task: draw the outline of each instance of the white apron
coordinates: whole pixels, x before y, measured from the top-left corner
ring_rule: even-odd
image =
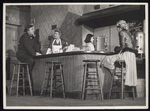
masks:
[[[60,42],[60,45],[54,45],[54,44],[56,40],[57,39],[54,39],[52,45],[52,51],[53,53],[57,53],[64,52],[62,51],[62,47],[61,38],[59,42]]]
[[[136,62],[136,58],[135,54],[127,51],[128,52],[126,52],[119,54],[108,56],[106,56],[106,59],[105,57],[102,64],[107,68],[110,69],[115,69],[114,63],[116,62],[114,61],[121,60],[125,60],[126,66],[126,72],[125,81],[125,85],[132,86],[136,86],[137,84],[137,69]]]

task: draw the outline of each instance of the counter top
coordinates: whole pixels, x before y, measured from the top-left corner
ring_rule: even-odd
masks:
[[[65,52],[61,53],[49,54],[45,55],[47,54],[43,55],[36,56],[33,58],[37,59],[46,58],[53,57],[66,56],[75,55],[88,54],[102,55],[112,55],[116,53],[112,52],[101,53],[98,51],[73,51],[71,52]]]
[[[45,55],[47,54],[43,55],[45,54],[37,56],[36,56],[33,58],[38,59],[48,58],[55,57],[69,56],[76,55],[82,55],[86,54],[97,55],[113,55],[117,53],[112,52],[108,52],[102,53],[98,51],[72,51],[70,52],[57,53],[51,54],[49,54]],[[137,59],[136,57],[137,62],[141,64],[141,63],[145,63],[145,60],[143,59],[141,59],[137,57]]]

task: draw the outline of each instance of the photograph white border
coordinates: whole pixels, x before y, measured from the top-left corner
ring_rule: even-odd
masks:
[[[87,107],[89,106],[77,107],[79,106],[73,107],[64,107],[55,106],[57,107],[49,106],[51,107],[45,106],[47,107],[41,106],[22,106],[24,107],[18,106],[6,106],[6,74],[6,58],[5,45],[5,35],[6,19],[5,21],[6,7],[8,5],[96,5],[109,5],[107,4],[116,5],[145,5],[145,18],[146,24],[150,24],[149,23],[148,18],[148,3],[144,3],[132,2],[128,3],[124,2],[107,2],[87,3],[88,2],[82,3],[65,3],[61,2],[63,3],[3,3],[3,108],[6,109],[146,109],[148,108],[149,90],[149,72],[148,73],[149,65],[149,57],[148,53],[149,49],[148,45],[148,38],[145,39],[145,56],[146,62],[145,60],[146,72],[146,102],[146,106],[114,106],[93,106]],[[146,32],[145,35],[146,37],[150,36],[148,34],[148,25],[147,25],[145,31]]]

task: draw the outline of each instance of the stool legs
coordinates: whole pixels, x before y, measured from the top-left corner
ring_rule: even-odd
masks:
[[[26,68],[27,66],[27,72],[29,83],[30,91],[31,97],[33,95],[32,90],[31,80],[29,72],[29,66],[27,64]]]
[[[13,73],[12,77],[10,90],[9,95],[11,95],[11,90],[13,86],[13,84],[15,73],[16,69],[16,65],[14,63]]]
[[[103,95],[102,84],[100,80],[98,79],[100,79],[98,71],[98,65],[96,61],[96,68],[97,76],[98,86],[100,90],[99,98],[101,94],[101,100],[103,100]]]
[[[121,100],[123,100],[123,94],[124,84],[123,80],[124,82],[124,78],[123,67],[123,63],[121,63]]]
[[[82,95],[81,99],[82,101],[85,100],[87,93],[86,95],[88,89],[89,90],[97,90],[100,98],[100,94],[101,96],[101,100],[103,100],[103,94],[102,87],[102,83],[101,83],[98,71],[98,66],[97,61],[95,65],[96,65],[96,72],[94,72],[88,71],[88,64],[89,63],[85,62],[84,67],[83,79],[82,88]],[[89,81],[93,82],[97,82],[96,85],[93,85],[98,87],[92,87],[88,88],[87,85],[88,87],[88,82],[87,84],[88,81],[91,82]],[[87,76],[91,74],[97,76],[93,78],[90,78]]]
[[[86,77],[87,64],[88,63],[85,63],[84,68],[83,80],[82,91],[82,102],[85,98],[85,89]]]
[[[10,91],[9,95],[11,95],[11,92],[13,85],[14,80],[17,80],[17,89],[16,94],[18,97],[19,93],[19,88],[22,87],[23,89],[23,94],[25,97],[25,67],[23,66],[26,66],[27,70],[27,74],[28,78],[27,78],[29,82],[30,91],[31,97],[32,95],[32,87],[30,78],[29,69],[27,64],[14,64],[13,73],[11,83]],[[19,85],[20,81],[22,78],[22,82],[24,82],[22,84],[24,85],[20,86]],[[17,78],[14,76],[17,75]],[[19,76],[22,75],[22,77]]]
[[[133,96],[133,100],[135,100],[135,86],[132,87]]]
[[[25,97],[25,80],[24,76],[25,70],[24,72],[24,67],[22,68],[23,72],[22,77],[23,75],[22,79],[23,77],[23,94]]]
[[[54,72],[53,67],[54,69],[54,64],[52,62],[51,71],[51,76],[50,80],[51,78],[50,82],[51,80],[50,87],[50,100],[52,98],[52,94],[53,86],[53,76]]]
[[[20,70],[20,66],[19,64],[18,70],[17,83],[17,90],[16,94],[18,97],[19,87],[19,80]]]
[[[44,89],[45,91],[45,96],[47,91],[49,88],[50,94],[50,98],[51,100],[54,94],[55,96],[55,92],[52,90],[55,90],[60,86],[62,86],[63,94],[64,99],[65,97],[65,91],[64,82],[63,73],[63,69],[61,64],[59,64],[59,68],[60,72],[59,75],[56,71],[57,69],[55,67],[56,64],[55,63],[51,63],[51,67],[49,71],[47,73],[48,66],[48,62],[46,65],[45,73],[44,77],[43,82],[41,93],[41,97],[43,95]],[[61,82],[61,85],[59,85],[58,87],[57,82]],[[57,76],[59,76],[61,80],[61,81],[57,79]],[[47,84],[46,86],[44,85]]]
[[[43,79],[43,83],[41,93],[41,97],[43,95],[44,85],[46,81],[45,78],[49,78],[47,76],[49,75],[46,73],[50,73],[46,71],[48,70],[46,70],[48,66],[46,65],[48,64],[46,64],[44,77]]]
[[[61,75],[62,86],[63,92],[63,96],[65,99],[65,87],[64,83],[63,70],[62,65],[60,65]]]

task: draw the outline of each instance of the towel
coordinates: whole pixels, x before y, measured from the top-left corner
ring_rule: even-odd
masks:
[[[115,64],[114,66],[115,61],[120,60],[124,60],[126,64],[126,70],[125,81],[125,85],[132,86],[136,86],[137,84],[137,73],[136,58],[135,53],[127,51],[126,52],[113,55],[107,56],[103,59],[102,63],[104,66],[105,67],[111,70],[115,69]]]
[[[105,57],[102,64],[107,68],[110,69],[115,69],[114,63],[116,63],[114,62],[120,59],[120,54],[116,54],[114,55],[106,56],[106,59]]]
[[[126,66],[126,72],[125,81],[125,85],[132,86],[136,86],[137,84],[137,70],[136,61],[136,57],[134,53],[127,51],[125,52],[120,55],[120,59],[123,60],[125,60]]]

